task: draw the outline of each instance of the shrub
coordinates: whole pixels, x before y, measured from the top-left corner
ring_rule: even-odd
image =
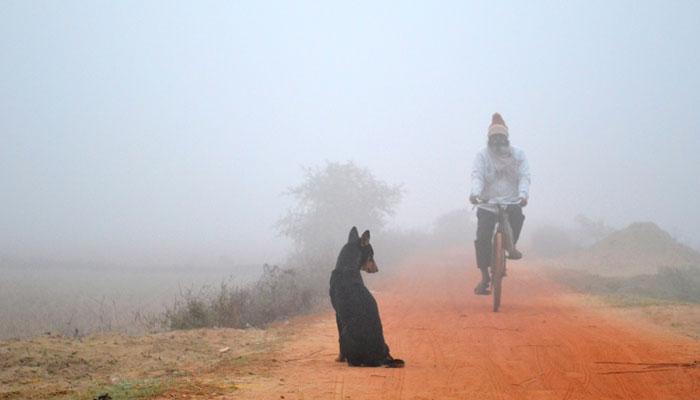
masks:
[[[342,163],[328,162],[321,168],[306,168],[303,182],[290,188],[287,193],[294,198],[295,203],[277,223],[278,232],[293,242],[295,251],[290,256],[290,264],[308,267],[318,267],[324,269],[334,264],[339,246],[345,243],[349,231],[353,225],[362,230],[370,229],[374,235],[385,226],[387,218],[393,215],[403,193],[401,185],[391,185],[377,178],[367,169],[350,162]]]
[[[165,313],[164,323],[168,329],[192,329],[208,327],[225,327],[240,328],[253,326],[259,327],[274,321],[313,310],[326,295],[327,279],[321,284],[320,275],[308,270],[285,269],[265,264],[263,268],[263,273],[259,280],[247,286],[235,286],[223,281],[215,291],[205,287],[196,294],[191,290],[183,293]]]

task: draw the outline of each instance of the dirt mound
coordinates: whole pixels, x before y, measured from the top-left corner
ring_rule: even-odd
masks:
[[[678,242],[668,233],[651,222],[641,222],[632,224],[626,228],[612,233],[589,248],[579,251],[560,260],[565,266],[578,269],[584,269],[591,273],[609,276],[630,276],[644,274],[654,274],[662,267],[700,267],[700,253]]]

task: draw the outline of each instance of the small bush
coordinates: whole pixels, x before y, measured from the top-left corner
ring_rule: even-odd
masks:
[[[195,296],[189,292],[183,296],[183,301],[177,303],[170,309],[166,310],[166,321],[171,329],[194,329],[212,326],[213,318],[210,308],[205,299]]]
[[[327,273],[321,280],[321,275],[312,270],[298,269],[283,269],[276,266],[264,265],[262,275],[258,281],[246,286],[234,286],[224,281],[215,291],[205,287],[196,294],[188,290],[166,310],[164,320],[167,327],[171,329],[192,329],[208,327],[225,327],[240,328],[253,326],[259,327],[274,321],[305,313],[315,308],[325,296],[327,291]]]

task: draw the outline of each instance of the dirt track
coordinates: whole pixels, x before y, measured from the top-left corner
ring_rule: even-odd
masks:
[[[665,334],[616,321],[565,300],[562,290],[522,264],[511,266],[505,282],[502,311],[494,314],[490,309],[490,297],[477,297],[471,293],[478,271],[464,266],[466,255],[453,255],[405,266],[398,279],[389,285],[385,282],[375,294],[382,314],[386,338],[394,356],[406,359],[405,369],[369,368],[351,368],[333,361],[337,351],[337,337],[333,317],[329,314],[303,319],[295,323],[293,337],[275,359],[278,366],[268,371],[272,376],[262,381],[258,377],[242,384],[235,398],[272,399],[614,399],[700,399],[700,367],[693,362],[700,359],[700,342],[671,334]]]

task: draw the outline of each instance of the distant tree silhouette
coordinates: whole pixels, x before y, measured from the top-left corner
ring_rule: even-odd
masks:
[[[333,267],[339,249],[347,241],[347,232],[353,225],[362,230],[368,229],[376,232],[384,227],[388,217],[394,214],[395,208],[401,200],[403,192],[401,185],[392,185],[377,179],[368,169],[360,167],[351,162],[341,163],[328,161],[323,168],[305,168],[305,177],[302,183],[288,189],[287,194],[295,197],[296,203],[278,222],[277,226],[279,233],[293,240],[294,248],[292,257],[295,264],[326,269]]]

